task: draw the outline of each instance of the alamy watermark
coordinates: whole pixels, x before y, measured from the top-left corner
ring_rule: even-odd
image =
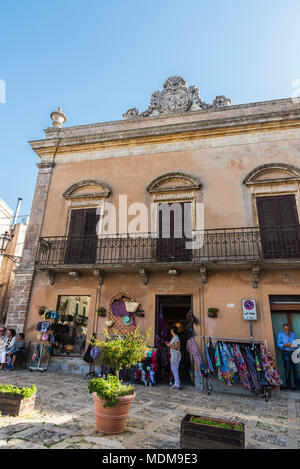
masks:
[[[127,195],[120,195],[118,209],[113,203],[107,202],[103,205],[97,207],[98,224],[97,222],[96,232],[99,237],[146,237],[172,239],[176,238],[185,240],[185,249],[198,249],[203,247],[204,233],[204,204],[187,202],[181,203],[177,202],[171,203],[150,203],[150,213],[148,206],[142,202],[134,202],[128,205]]]
[[[6,84],[4,80],[0,79],[0,103],[4,104],[5,102],[6,104]]]
[[[295,104],[299,103],[300,101],[300,78],[296,78],[298,79],[293,80],[291,84],[292,88],[294,88],[294,90],[292,93],[292,99]]]
[[[300,363],[300,349],[299,347],[295,349],[295,350],[292,354],[292,359],[293,363],[298,364]],[[293,343],[298,346],[300,346],[300,339],[296,339]]]

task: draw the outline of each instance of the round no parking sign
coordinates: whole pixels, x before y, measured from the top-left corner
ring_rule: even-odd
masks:
[[[243,319],[246,320],[257,320],[257,316],[256,303],[255,299],[251,299],[247,298],[248,299],[242,299],[242,305]]]

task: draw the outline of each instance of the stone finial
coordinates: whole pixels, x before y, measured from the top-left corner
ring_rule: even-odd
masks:
[[[161,115],[180,113],[190,111],[204,110],[225,107],[231,105],[231,100],[223,96],[217,96],[212,104],[205,103],[200,97],[198,88],[194,86],[186,87],[186,82],[181,76],[172,76],[167,79],[163,85],[163,91],[157,91],[152,94],[149,107],[144,111],[140,113],[137,108],[132,108],[123,114],[124,119],[133,119]]]
[[[50,115],[51,120],[52,118],[53,124],[52,122],[52,127],[57,128],[61,128],[66,121],[67,120],[66,115],[62,112],[62,108],[58,106],[58,110],[53,112]]]

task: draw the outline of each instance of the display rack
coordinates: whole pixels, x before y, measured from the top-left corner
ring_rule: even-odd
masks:
[[[51,354],[47,354],[47,361],[43,363],[44,353],[44,349],[49,346],[45,344],[35,344],[31,343],[29,347],[29,350],[31,345],[34,345],[39,355],[38,360],[32,360],[31,358],[31,364],[28,368],[30,372],[35,371],[46,372],[48,369]]]
[[[204,340],[209,339],[216,341],[220,341],[234,343],[232,342],[240,343],[251,344],[253,350],[254,344],[264,344],[267,348],[267,341],[262,339],[257,340],[252,337],[248,339],[242,338],[214,337],[216,336],[196,336],[199,338]],[[209,396],[213,391],[227,394],[236,395],[250,395],[251,392],[243,392],[239,393],[237,392],[233,392],[229,390],[216,390],[211,386],[210,382],[214,377],[207,376],[203,376],[205,387]],[[271,395],[270,389],[264,388],[263,391],[262,396],[267,402]]]

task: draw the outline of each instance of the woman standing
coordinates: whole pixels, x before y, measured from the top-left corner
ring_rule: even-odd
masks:
[[[180,342],[179,338],[177,334],[179,329],[175,326],[173,326],[170,331],[172,336],[171,342],[167,344],[170,350],[170,360],[171,368],[174,378],[174,384],[171,389],[179,389],[180,385],[179,375],[179,371],[178,371],[181,358],[180,346]]]

